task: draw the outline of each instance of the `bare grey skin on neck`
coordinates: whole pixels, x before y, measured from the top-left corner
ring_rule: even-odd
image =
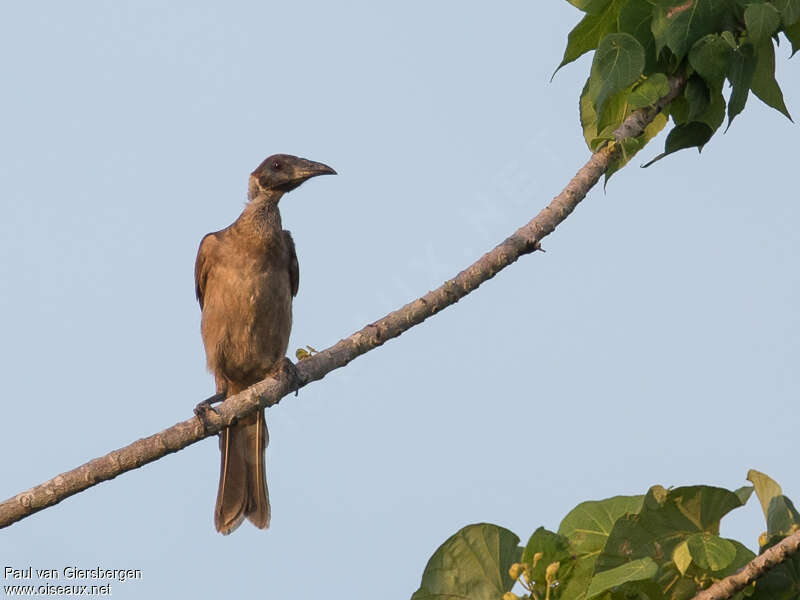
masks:
[[[249,202],[237,220],[225,229],[206,235],[201,242],[195,266],[196,293],[202,310],[201,331],[206,351],[208,368],[215,377],[217,397],[232,396],[261,380],[285,358],[292,322],[292,298],[298,291],[299,269],[293,240],[289,232],[283,229],[278,205],[284,195],[311,177],[336,172],[328,166],[290,155],[272,155],[251,174],[248,189]],[[270,513],[264,459],[268,436],[263,410],[258,410],[220,433],[221,465],[220,480],[214,517],[216,529],[224,534],[231,533],[247,518],[259,528],[269,527]]]

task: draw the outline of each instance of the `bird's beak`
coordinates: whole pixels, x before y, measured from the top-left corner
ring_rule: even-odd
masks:
[[[305,181],[306,179],[320,175],[333,175],[337,174],[334,169],[322,163],[312,161],[305,159],[299,159],[297,163],[294,166],[294,173],[298,181]]]

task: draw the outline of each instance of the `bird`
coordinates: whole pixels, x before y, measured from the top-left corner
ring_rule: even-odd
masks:
[[[263,379],[283,362],[291,364],[285,357],[292,324],[292,301],[299,287],[299,267],[293,239],[289,231],[283,229],[278,205],[282,197],[312,177],[337,174],[335,170],[325,164],[286,154],[275,154],[262,161],[249,177],[248,200],[240,216],[227,228],[203,236],[198,251],[195,266],[195,291],[201,310],[201,331],[209,370],[215,378],[216,394],[198,406],[207,405],[238,393]],[[246,518],[261,530],[269,527],[271,514],[265,468],[265,449],[268,443],[268,433],[263,409],[259,409],[219,433],[221,457],[220,478],[214,516],[215,530],[226,535],[234,531]]]

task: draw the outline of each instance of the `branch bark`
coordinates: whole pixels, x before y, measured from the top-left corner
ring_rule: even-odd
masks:
[[[524,255],[540,249],[540,242],[565,220],[605,172],[611,159],[619,152],[619,144],[612,143],[595,152],[561,192],[534,218],[481,258],[436,289],[368,325],[327,349],[299,362],[296,367],[302,386],[320,379],[332,370],[343,367],[355,358],[397,336],[456,302]],[[272,406],[292,391],[287,376],[277,376],[260,382],[220,404],[216,414],[208,411],[207,429],[194,417],[81,465],[0,503],[0,529],[81,491],[160,458],[217,433],[237,420],[261,407]],[[653,106],[638,110],[631,114],[615,132],[617,140],[639,136],[660,111],[680,93],[685,82],[683,78],[677,77],[670,80],[671,91]]]
[[[693,600],[722,600],[730,598],[735,594],[765,574],[771,569],[796,553],[800,550],[800,531],[797,531],[779,542],[755,558],[738,572],[719,581],[697,594]]]

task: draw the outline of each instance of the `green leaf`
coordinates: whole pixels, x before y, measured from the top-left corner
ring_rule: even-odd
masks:
[[[767,518],[769,506],[773,498],[782,494],[781,486],[767,475],[754,469],[748,471],[746,479],[752,483],[762,508],[765,518]]]
[[[799,21],[793,25],[784,27],[784,33],[787,38],[790,42],[792,46],[792,57],[800,48],[800,21]]]
[[[728,78],[732,87],[732,91],[728,103],[728,129],[734,118],[742,111],[745,106],[757,63],[757,59],[754,53],[751,45],[747,44],[740,47],[733,55],[732,63],[729,71]]]
[[[780,14],[776,8],[770,4],[766,3],[762,4],[749,4],[745,10],[744,17],[745,23],[751,40],[755,46],[759,46],[764,40],[769,40],[772,35],[780,26],[781,18]]]
[[[658,568],[657,564],[649,557],[644,558],[632,561],[615,568],[595,574],[592,580],[586,595],[587,600],[608,590],[628,582],[644,580],[653,578],[657,572]]]
[[[724,30],[719,36],[729,45],[732,50],[738,49],[738,44],[732,32],[728,30]]]
[[[739,497],[734,493],[725,489],[708,486],[679,487],[668,491],[659,486],[653,486],[646,496],[641,511],[635,515],[627,515],[617,520],[597,561],[596,569],[603,570],[616,567],[636,558],[650,557],[659,563],[670,561],[677,545],[693,534],[705,532],[718,535],[721,518],[730,511],[743,505]]]
[[[635,513],[641,509],[644,496],[617,496],[599,501],[589,501],[579,504],[567,514],[560,524],[558,533],[569,539],[570,551],[576,556],[573,572],[563,588],[561,597],[576,600],[583,600],[594,570],[596,557],[605,545],[609,534],[618,518],[626,514]]]
[[[658,100],[669,93],[670,89],[667,77],[664,73],[655,73],[647,78],[644,82],[634,88],[628,98],[628,103],[630,108],[634,109],[652,105]]]
[[[651,26],[653,9],[651,5],[645,2],[628,2],[620,8],[618,19],[618,30],[623,33],[627,33],[636,38],[645,50],[645,73],[653,73],[658,71],[655,41],[651,30]]]
[[[580,120],[585,140],[591,152],[595,152],[598,146],[602,141],[595,142],[598,133],[597,124],[597,115],[594,106],[593,98],[594,94],[592,87],[593,82],[591,74],[585,84],[580,96],[579,105],[579,112]]]
[[[688,112],[687,119],[691,121],[695,120],[707,110],[710,104],[710,92],[703,79],[697,76],[692,76],[687,82],[684,92],[684,96],[688,104]]]
[[[655,8],[652,26],[652,31],[656,41],[656,50],[659,54],[665,46],[669,47],[678,59],[682,59],[693,45],[703,36],[720,30],[724,18],[728,9],[727,0],[695,0],[691,2],[685,2],[669,6],[659,6]]]
[[[716,535],[707,533],[698,533],[689,537],[686,542],[693,561],[701,568],[705,570],[719,571],[729,566],[737,556],[737,550],[733,543]]]
[[[688,543],[687,541],[683,541],[677,546],[673,552],[672,559],[681,575],[685,574],[692,561],[692,556],[689,550]]]
[[[568,0],[568,2],[577,8],[589,14],[599,14],[608,4],[610,0]]]
[[[713,135],[714,131],[706,123],[693,121],[677,125],[671,130],[666,139],[664,152],[660,154],[643,166],[644,168],[648,167],[667,156],[682,149],[696,147],[701,151],[703,147]]]
[[[595,14],[587,14],[568,35],[568,40],[562,61],[556,68],[556,72],[565,65],[575,60],[587,52],[594,50],[605,35],[616,30],[620,4],[624,0],[611,0],[602,12]]]
[[[665,154],[670,154],[678,151],[682,149],[696,147],[700,150],[706,144],[713,134],[713,132],[707,124],[700,122],[690,122],[674,127],[669,133],[665,142]]]
[[[549,565],[558,562],[559,566],[556,576],[559,586],[570,585],[573,575],[573,570],[576,565],[571,552],[568,538],[539,527],[531,536],[522,554],[521,561],[531,566],[530,576],[537,588],[545,590],[548,584],[546,575],[546,571]],[[580,570],[578,574],[581,578],[585,576]],[[588,585],[588,577],[583,585]]]
[[[732,48],[722,37],[716,34],[708,34],[697,41],[692,47],[689,53],[689,63],[705,80],[711,89],[721,90],[731,62]]]
[[[754,491],[754,486],[743,486],[734,491],[734,492],[743,504],[746,504]]]
[[[569,541],[566,537],[548,530],[543,527],[538,527],[530,537],[523,551],[521,559],[521,562],[532,563],[534,555],[540,552],[553,558],[553,560],[559,560],[570,557],[569,548]]]
[[[787,26],[794,24],[800,20],[800,0],[773,0],[773,3],[780,13],[784,25]]]
[[[767,533],[771,541],[775,538],[781,538],[786,536],[793,532],[800,524],[800,515],[789,498],[783,495],[779,495],[772,498],[770,502],[767,514],[767,523],[768,529]]]
[[[643,494],[633,496],[617,496],[599,501],[589,501],[579,504],[566,515],[559,526],[558,533],[568,538],[572,550],[577,554],[590,554],[599,552],[605,545],[609,535],[616,521],[621,517],[627,514],[635,514],[640,512],[644,498]]]
[[[622,90],[636,81],[643,72],[645,60],[643,47],[632,35],[624,33],[607,34],[601,41],[597,49],[592,66],[592,72],[603,82],[595,100],[595,110],[600,113],[605,100],[611,95]]]
[[[713,574],[714,578],[723,578],[734,574],[756,557],[754,553],[740,542],[735,540],[726,540],[733,545],[736,551],[736,555],[729,565]]]
[[[775,52],[771,39],[767,39],[757,50],[757,63],[751,84],[751,88],[754,94],[766,104],[784,115],[791,121],[791,116],[785,104],[782,91],[775,78]]]
[[[705,112],[697,117],[696,121],[706,123],[714,133],[719,128],[724,121],[726,103],[721,91],[717,91],[712,93],[709,106]]]
[[[599,135],[605,139],[615,139],[614,131],[616,130],[630,111],[628,104],[629,91],[627,88],[608,98],[605,103],[597,121],[597,126],[600,131]]]
[[[509,530],[490,524],[483,523],[466,526],[443,543],[435,552],[428,562],[422,576],[421,587],[412,595],[412,600],[453,600],[457,598],[468,598],[472,600],[496,600],[515,585],[508,574],[509,567],[520,558],[519,538]]]

